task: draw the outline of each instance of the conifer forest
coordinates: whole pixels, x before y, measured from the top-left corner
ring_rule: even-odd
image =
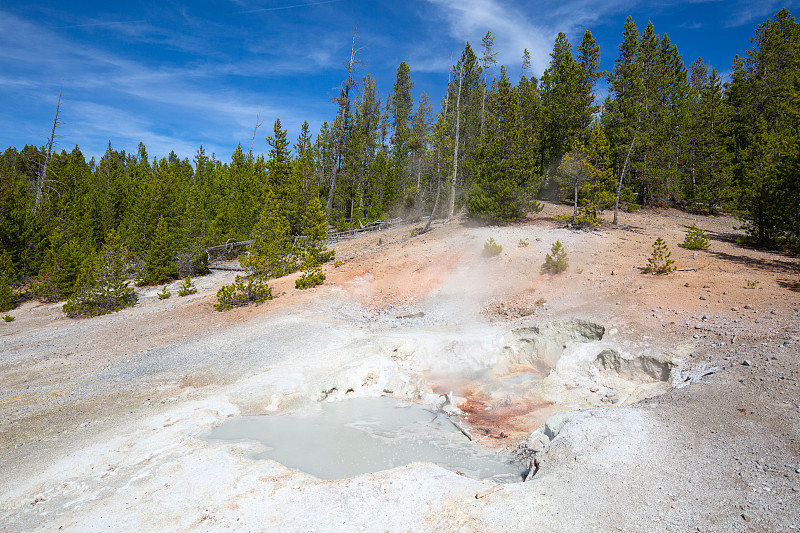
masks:
[[[58,151],[52,141],[57,134],[58,112],[45,146],[8,147],[0,158],[0,310],[11,309],[27,296],[47,301],[69,300],[77,315],[105,312],[100,295],[86,296],[102,276],[150,285],[203,272],[207,248],[230,240],[252,240],[255,250],[242,268],[267,278],[303,268],[307,280],[319,280],[318,264],[331,257],[320,244],[328,227],[345,230],[390,217],[448,219],[461,212],[490,223],[507,223],[538,209],[538,199],[562,200],[574,206],[573,226],[592,226],[603,211],[624,218],[623,210],[671,206],[709,214],[725,212],[735,215],[754,245],[800,250],[800,26],[785,8],[756,28],[746,57],[734,57],[727,82],[700,58],[685,60],[676,44],[651,24],[641,27],[628,17],[620,41],[612,71],[599,70],[599,47],[588,30],[579,43],[570,43],[563,32],[556,37],[547,67],[538,79],[531,74],[529,51],[522,49],[522,72],[512,72],[498,64],[491,31],[479,43],[467,44],[451,68],[441,102],[433,102],[423,93],[413,102],[413,65],[400,62],[393,87],[379,88],[369,74],[355,78],[356,47],[342,72],[342,85],[330,120],[313,133],[306,122],[294,141],[276,118],[268,137],[269,153],[257,154],[240,144],[225,161],[199,147],[192,161],[174,155],[153,158],[142,143],[134,154],[108,147],[101,159],[86,159],[79,147]],[[135,297],[125,283],[112,288],[110,308],[127,305]],[[596,90],[607,87],[607,99],[599,101]]]

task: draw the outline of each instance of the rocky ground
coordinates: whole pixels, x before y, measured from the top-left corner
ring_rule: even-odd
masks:
[[[734,219],[701,217],[673,210],[621,214],[621,226],[604,225],[594,232],[572,231],[553,218],[569,208],[550,203],[542,213],[509,227],[481,227],[465,221],[433,225],[430,233],[418,236],[411,224],[336,245],[340,266],[327,265],[327,285],[308,291],[294,290],[294,276],[274,281],[274,301],[219,314],[212,306],[217,288],[234,277],[222,270],[197,280],[198,294],[158,301],[156,288],[137,289],[141,300],[135,307],[107,316],[75,321],[64,316],[59,305],[28,302],[12,312],[17,320],[0,326],[0,531],[57,530],[532,531],[787,531],[799,529],[800,474],[800,303],[798,258],[738,245]],[[423,401],[451,391],[465,413],[461,418],[483,446],[521,450],[537,465],[527,481],[497,486],[423,463],[343,480],[320,480],[267,460],[253,460],[253,444],[205,441],[209,429],[238,414],[311,410],[320,401],[384,394]],[[679,270],[663,277],[641,272],[657,236],[667,241]],[[563,275],[541,274],[540,266],[555,239],[565,244],[571,266]],[[709,233],[711,248],[695,252],[677,247],[692,223]],[[498,258],[482,258],[483,244],[490,236],[504,247]]]

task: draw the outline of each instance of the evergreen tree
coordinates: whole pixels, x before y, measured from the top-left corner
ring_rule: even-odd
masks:
[[[293,166],[287,138],[287,131],[283,129],[279,118],[276,118],[273,129],[273,136],[266,138],[270,148],[268,154],[269,158],[266,162],[269,179],[267,186],[274,193],[277,204],[281,210],[282,216],[289,222],[292,233],[298,232],[301,224],[299,199],[300,193],[297,177],[293,170]]]
[[[467,203],[470,213],[483,219],[505,223],[525,215],[530,207],[538,207],[532,201],[540,183],[540,178],[531,172],[535,155],[530,149],[531,127],[523,121],[518,93],[509,80],[504,68],[501,68],[501,75],[497,82],[497,90],[490,93],[488,103],[490,112],[497,118],[495,131],[487,131],[486,140],[481,158],[481,171],[478,178],[469,192]]]
[[[154,285],[161,284],[177,277],[177,272],[178,268],[174,258],[173,242],[166,221],[163,216],[159,218],[154,235],[146,254],[144,263],[138,275],[137,283],[140,285]]]
[[[264,277],[279,277],[285,275],[293,269],[292,258],[293,244],[288,220],[283,216],[281,208],[274,194],[269,190],[264,200],[264,205],[258,222],[253,229],[253,241],[250,247],[249,254],[240,258],[241,267],[251,275],[256,275]]]
[[[97,256],[84,261],[75,294],[64,304],[63,311],[71,317],[87,317],[110,313],[135,304],[137,300],[137,296],[127,280],[129,274],[128,259],[128,253],[118,235],[112,230],[107,234],[106,241]]]
[[[10,254],[5,250],[0,250],[0,313],[14,308],[15,304],[12,288],[17,284],[17,273],[11,260]]]
[[[572,46],[564,33],[562,32],[557,36],[551,56],[551,62],[541,77],[541,90],[543,110],[544,127],[542,143],[544,172],[554,173],[562,157],[580,134],[584,118],[582,110],[584,102],[579,88],[580,70],[572,54]]]
[[[736,200],[735,209],[749,235],[762,244],[773,244],[783,241],[795,246],[800,246],[800,174],[800,53],[800,26],[785,8],[757,28],[752,47],[745,60],[735,62],[728,95],[733,111],[733,140],[737,149],[738,164],[735,170]]]

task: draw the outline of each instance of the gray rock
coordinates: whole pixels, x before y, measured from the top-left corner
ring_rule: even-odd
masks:
[[[743,366],[753,366],[753,363],[749,360],[744,360],[742,363]]]

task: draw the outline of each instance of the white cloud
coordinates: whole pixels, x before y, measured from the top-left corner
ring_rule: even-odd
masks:
[[[576,34],[578,42],[589,25],[631,3],[620,0],[574,0],[560,1],[556,0],[534,1],[523,3],[504,0],[467,0],[456,2],[445,0],[427,0],[437,7],[447,22],[450,35],[455,38],[470,41],[476,54],[480,54],[481,39],[489,29],[495,37],[495,48],[499,52],[498,63],[511,67],[521,64],[522,51],[527,48],[531,54],[533,71],[539,76],[549,64],[553,43],[559,31],[563,31],[572,37],[573,47],[577,49]]]

